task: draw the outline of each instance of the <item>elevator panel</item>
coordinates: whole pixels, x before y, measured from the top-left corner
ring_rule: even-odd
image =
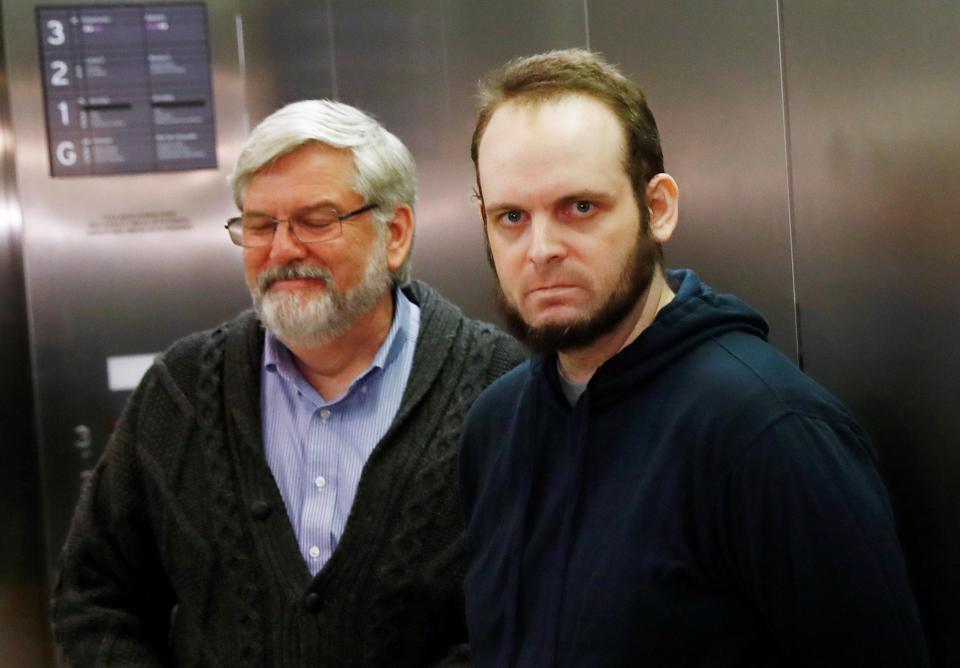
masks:
[[[216,168],[215,141],[206,9],[202,3],[114,5],[38,7],[36,12],[51,176],[114,174],[208,168]]]

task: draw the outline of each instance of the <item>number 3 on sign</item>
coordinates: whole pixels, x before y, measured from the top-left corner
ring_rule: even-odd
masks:
[[[65,43],[66,39],[63,22],[56,20],[48,20],[46,26],[49,31],[47,38],[48,44],[58,46]]]

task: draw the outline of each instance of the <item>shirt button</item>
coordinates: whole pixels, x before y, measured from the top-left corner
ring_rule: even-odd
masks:
[[[321,489],[325,487],[326,483],[326,481],[324,477],[323,476],[319,476],[315,479],[315,483],[316,487]]]
[[[309,554],[311,558],[315,559],[319,557],[320,555],[320,551],[319,547],[315,546],[312,546],[309,551]]]
[[[314,592],[309,592],[304,598],[304,604],[307,610],[312,612],[316,612],[321,608],[321,603],[320,596]]]
[[[320,411],[320,416],[322,421],[326,421],[330,418],[331,414],[331,410],[325,408]]]
[[[271,509],[268,503],[262,500],[257,500],[252,503],[250,507],[251,512],[254,517],[259,520],[264,520],[269,516]]]

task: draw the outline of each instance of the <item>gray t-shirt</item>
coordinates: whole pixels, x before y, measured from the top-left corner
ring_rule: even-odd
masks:
[[[557,364],[558,375],[564,394],[571,406],[575,405],[580,397],[587,388],[587,383],[578,384],[571,381],[565,376],[558,357]]]

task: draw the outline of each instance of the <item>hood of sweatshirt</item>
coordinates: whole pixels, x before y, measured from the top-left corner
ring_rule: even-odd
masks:
[[[630,344],[608,360],[596,371],[589,384],[592,404],[600,405],[649,380],[670,367],[672,363],[706,341],[731,331],[741,331],[767,340],[768,325],[762,316],[739,298],[730,294],[717,292],[701,281],[694,271],[689,269],[679,269],[666,271],[668,283],[675,293],[675,298],[658,313],[653,323]],[[535,364],[543,364],[548,377],[557,385],[555,354],[537,359]]]

